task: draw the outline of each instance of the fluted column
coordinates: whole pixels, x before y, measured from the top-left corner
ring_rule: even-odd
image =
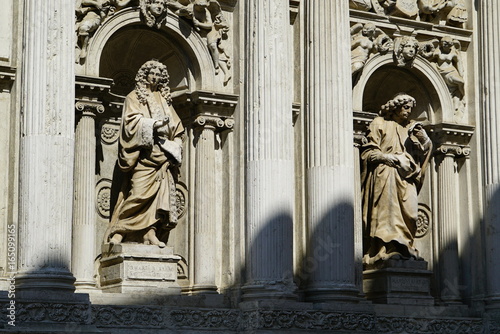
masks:
[[[439,293],[440,297],[443,302],[452,303],[460,302],[461,300],[459,285],[459,277],[458,236],[458,230],[460,218],[458,191],[458,179],[457,168],[455,160],[456,156],[461,154],[462,148],[452,145],[440,145],[437,150],[438,156],[436,160],[438,167],[438,223],[437,232],[438,238],[439,280],[440,286]]]
[[[71,260],[71,234],[73,187],[74,143],[74,101],[75,97],[74,56],[74,3],[63,0],[53,0],[44,2],[42,7],[39,1],[27,0],[24,3],[24,25],[21,91],[22,103],[21,157],[20,168],[20,203],[19,250],[18,266],[20,273],[17,279],[19,290],[37,290],[45,288],[60,290],[73,291],[74,278],[69,269]]]
[[[305,6],[306,14],[306,109],[305,113],[306,187],[308,237],[308,261],[315,264],[309,271],[309,285],[306,291],[307,299],[312,301],[345,300],[353,299],[359,292],[355,287],[354,256],[354,182],[352,137],[353,133],[350,60],[350,46],[348,1],[306,1]]]
[[[355,260],[355,285],[360,292],[362,291],[363,283],[363,267],[362,263],[363,253],[363,232],[362,209],[362,205],[361,198],[362,200],[361,179],[361,165],[360,152],[361,146],[367,142],[367,139],[365,135],[358,133],[354,133],[354,140],[353,150],[354,160],[354,176],[355,180],[354,197],[354,242],[355,246],[354,250]]]
[[[77,121],[75,135],[74,197],[73,206],[72,270],[76,280],[75,285],[79,288],[90,288],[95,287],[94,272],[94,259],[96,214],[95,203],[95,177],[96,155],[95,120],[97,112],[104,113],[104,108],[102,104],[96,102],[86,101],[80,101],[76,103]]]
[[[192,289],[193,293],[215,293],[217,289],[216,282],[216,269],[215,265],[216,259],[215,247],[216,215],[216,185],[215,154],[215,129],[224,126],[224,121],[218,117],[210,116],[198,116],[195,120],[193,125],[195,128],[195,180],[196,184],[194,210],[194,251],[195,255],[194,264],[194,285]]]
[[[290,42],[291,34],[289,20],[289,0],[257,0],[245,2],[245,46],[245,78],[245,176],[246,274],[243,296],[245,300],[269,298],[294,298],[293,269],[293,214],[294,192],[293,136],[292,117],[292,92],[293,55]]]
[[[483,136],[482,147],[483,151],[482,157],[484,176],[485,198],[484,233],[485,237],[486,281],[486,298],[488,303],[496,308],[500,308],[500,182],[500,108],[500,83],[498,79],[500,75],[500,43],[497,32],[500,19],[500,3],[495,0],[484,0],[479,2],[480,13],[479,28],[479,51],[482,57],[479,62],[482,101],[481,123]]]

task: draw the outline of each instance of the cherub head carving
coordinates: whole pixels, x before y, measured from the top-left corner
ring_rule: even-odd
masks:
[[[396,39],[395,41],[394,52],[397,63],[398,66],[403,67],[412,67],[415,59],[419,51],[419,43],[414,37],[408,36],[404,36]]]
[[[155,27],[159,29],[161,25],[166,18],[167,12],[167,5],[166,0],[141,0],[140,3],[141,12],[145,20],[145,23],[150,27]]]

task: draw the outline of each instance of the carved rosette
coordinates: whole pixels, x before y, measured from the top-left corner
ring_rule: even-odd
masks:
[[[424,204],[420,203],[419,203],[418,207],[418,211],[417,230],[415,236],[417,238],[421,238],[423,237],[429,232],[431,224],[432,215],[430,210],[428,206]]]
[[[178,219],[180,219],[185,215],[187,208],[187,202],[188,194],[187,189],[184,184],[180,183],[176,183],[176,201],[177,213]]]
[[[108,179],[103,179],[99,181],[96,187],[96,205],[97,211],[102,218],[109,219],[110,217],[111,190],[112,181]]]

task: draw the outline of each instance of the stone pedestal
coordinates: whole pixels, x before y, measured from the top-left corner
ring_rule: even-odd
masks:
[[[375,303],[409,305],[434,305],[434,299],[430,294],[430,284],[432,272],[427,269],[428,263],[424,261],[400,260],[388,260],[378,265],[376,264],[368,267],[363,273],[363,286],[367,298]]]
[[[180,294],[181,289],[177,281],[177,264],[181,257],[173,254],[173,247],[158,248],[158,246],[138,244],[121,244],[112,246],[109,244],[103,244],[102,251],[103,256],[101,260],[100,275],[100,281],[103,292],[116,293],[149,293],[169,295],[173,295]]]

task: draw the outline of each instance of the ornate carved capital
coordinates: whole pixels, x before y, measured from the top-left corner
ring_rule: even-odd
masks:
[[[74,108],[84,116],[87,116],[94,117],[99,113],[103,113],[105,109],[103,105],[99,102],[80,100],[81,101],[77,101]]]
[[[193,122],[193,128],[209,128],[215,130],[215,129],[223,131],[224,130],[231,130],[234,126],[234,120],[231,118],[226,118],[213,115],[197,115]]]
[[[450,144],[441,144],[443,145],[439,145],[436,149],[436,155],[443,155],[455,158],[466,157],[470,156],[470,147],[466,146],[462,146]]]
[[[450,156],[457,158],[470,156],[470,152],[471,150],[469,144],[471,138],[474,133],[474,127],[466,125],[443,123],[430,126],[430,134],[434,142],[437,143],[436,154]]]

